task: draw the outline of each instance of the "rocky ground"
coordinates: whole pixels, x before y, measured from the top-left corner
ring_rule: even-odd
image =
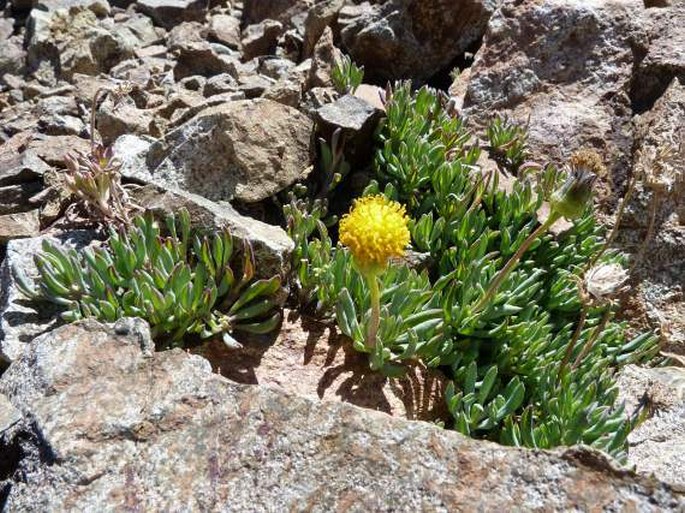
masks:
[[[10,270],[15,265],[32,272],[32,256],[46,237],[75,248],[97,243],[99,234],[88,229],[74,230],[61,182],[67,151],[88,150],[94,97],[103,86],[116,91],[95,104],[95,123],[104,143],[113,145],[137,205],[164,210],[187,206],[197,226],[227,227],[254,246],[260,275],[268,276],[287,267],[293,244],[275,220],[273,195],[312,174],[317,136],[341,128],[356,150],[346,157],[357,167],[368,163],[370,137],[383,111],[379,93],[387,81],[409,78],[447,90],[470,125],[477,128],[498,112],[528,125],[534,159],[563,163],[573,151],[589,145],[605,156],[609,173],[602,177],[598,205],[609,228],[632,176],[643,168],[655,169],[652,156],[663,148],[685,149],[685,3],[681,0],[642,1],[352,0],[0,0],[0,362],[0,502],[10,511],[120,510],[497,511],[518,504],[522,510],[685,510],[685,380],[681,368],[649,369],[629,367],[619,381],[629,409],[646,400],[653,415],[631,435],[630,470],[616,468],[601,455],[581,449],[552,452],[518,450],[470,440],[426,423],[391,418],[371,410],[430,422],[441,418],[443,381],[416,368],[406,378],[387,380],[369,373],[362,358],[328,326],[291,314],[275,340],[248,341],[242,353],[229,355],[221,346],[153,353],[146,326],[128,321],[109,327],[95,323],[58,327],[52,310],[37,311],[20,296]],[[685,154],[636,185],[616,241],[637,263],[622,315],[636,329],[658,329],[665,351],[685,356]],[[365,68],[365,86],[342,98],[332,86],[330,67],[341,51]],[[652,239],[647,252],[639,249],[648,233]]]

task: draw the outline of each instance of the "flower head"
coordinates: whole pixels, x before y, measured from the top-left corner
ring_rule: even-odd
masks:
[[[356,200],[349,214],[344,215],[339,224],[340,242],[349,248],[354,258],[356,263],[363,272],[371,272],[384,268],[389,258],[403,255],[406,247],[410,241],[410,235],[408,227],[408,219],[404,206],[381,195],[375,195],[361,198]]]
[[[628,273],[620,264],[614,263],[609,264],[601,264],[592,268],[586,273],[584,283],[586,291],[596,299],[599,300],[607,299],[612,296],[621,291],[624,284],[628,278]]]
[[[594,182],[599,174],[603,174],[605,169],[598,154],[589,150],[582,150],[575,153],[570,160],[571,172],[563,185],[553,195],[550,202],[552,211],[570,221],[581,216],[591,199]]]

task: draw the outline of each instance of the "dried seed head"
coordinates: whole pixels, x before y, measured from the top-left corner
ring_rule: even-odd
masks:
[[[685,144],[681,143],[677,149],[675,145],[661,145],[657,147],[650,147],[639,151],[637,158],[637,166],[639,171],[643,173],[644,181],[647,186],[658,192],[666,193],[670,193],[677,184],[685,179],[685,174],[681,163],[685,157]]]
[[[620,264],[614,263],[609,264],[601,264],[592,268],[586,273],[584,281],[585,290],[594,298],[598,300],[605,300],[615,295],[623,290],[623,286],[628,279],[628,273]]]

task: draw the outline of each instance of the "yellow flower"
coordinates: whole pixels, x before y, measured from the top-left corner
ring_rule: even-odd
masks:
[[[362,197],[356,200],[351,211],[342,218],[339,225],[340,242],[349,248],[357,264],[362,272],[373,272],[383,269],[386,265],[389,258],[403,255],[406,247],[410,241],[410,235],[408,227],[408,219],[404,206],[381,195]]]

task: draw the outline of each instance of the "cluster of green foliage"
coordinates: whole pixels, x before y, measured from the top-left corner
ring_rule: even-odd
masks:
[[[381,322],[377,345],[370,351],[371,367],[393,375],[415,362],[442,369],[451,381],[446,393],[454,428],[465,434],[509,444],[543,448],[583,443],[623,457],[628,434],[634,423],[616,403],[615,371],[624,364],[648,360],[658,351],[656,337],[646,334],[627,341],[623,324],[611,320],[613,303],[584,304],[578,282],[592,262],[619,261],[621,256],[607,252],[591,208],[562,234],[542,233],[525,252],[514,269],[490,297],[484,295],[496,275],[540,224],[538,211],[565,176],[552,166],[519,173],[527,157],[525,130],[503,119],[494,120],[487,131],[489,156],[502,168],[486,173],[479,164],[482,150],[461,119],[450,114],[444,97],[427,87],[412,93],[408,84],[399,84],[387,101],[387,118],[378,133],[378,148],[374,165],[376,178],[364,193],[380,193],[407,206],[413,249],[428,253],[427,263],[421,272],[396,262],[382,275]],[[334,315],[341,330],[353,339],[357,349],[370,352],[363,342],[369,315],[367,286],[353,265],[347,249],[334,245],[325,222],[325,202],[293,199],[285,210],[290,234],[296,242],[295,261],[296,284],[303,301],[316,301],[318,313]],[[508,191],[498,185],[502,172],[519,177]]]
[[[41,252],[35,258],[39,274],[35,284],[17,271],[18,282],[28,297],[50,301],[66,308],[61,317],[69,323],[89,316],[109,323],[126,316],[145,318],[151,325],[152,336],[165,347],[182,345],[187,334],[196,334],[203,338],[221,335],[228,346],[240,345],[229,335],[235,330],[256,333],[265,333],[277,328],[281,315],[276,312],[281,285],[279,276],[266,280],[255,280],[252,252],[248,245],[243,246],[241,274],[237,277],[233,238],[228,230],[224,229],[210,236],[192,235],[188,210],[182,209],[177,216],[168,216],[166,221],[168,234],[163,236],[159,224],[150,212],[134,218],[130,226],[110,229],[109,238],[104,246],[95,249],[87,248],[82,251],[65,250],[46,241]]]
[[[364,75],[364,67],[359,67],[354,63],[350,57],[346,55],[342,55],[339,61],[336,62],[331,71],[331,79],[336,90],[341,94],[354,93],[362,82]]]

